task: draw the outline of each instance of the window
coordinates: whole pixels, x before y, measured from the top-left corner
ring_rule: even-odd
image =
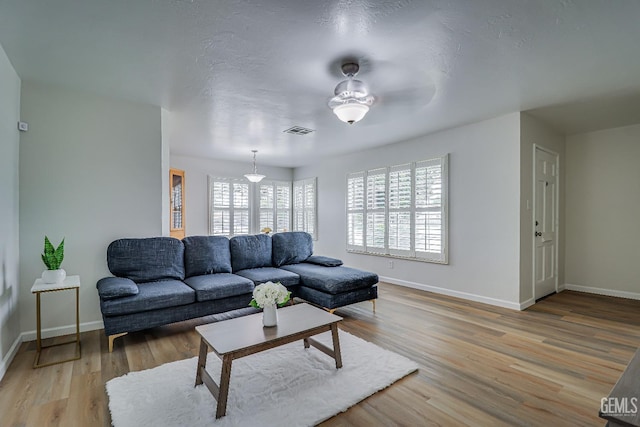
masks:
[[[210,217],[210,234],[219,235],[226,235],[245,234],[249,233],[250,225],[249,192],[249,184],[239,179],[219,178],[215,178],[209,177],[209,184],[211,212]]]
[[[349,251],[408,258],[440,263],[447,263],[447,180],[448,156],[439,158],[349,174],[347,178],[347,247]]]
[[[272,181],[274,182],[261,182],[259,185],[259,226],[257,232],[267,227],[275,232],[289,231],[291,228],[291,182]]]
[[[309,233],[315,241],[317,239],[317,212],[316,208],[317,202],[316,198],[317,178],[311,178],[293,182],[293,231],[304,231]]]
[[[374,253],[385,253],[386,207],[386,169],[378,169],[370,171],[367,175],[366,186],[366,217],[365,215],[366,224],[365,247],[366,251]]]
[[[257,184],[252,184],[241,178],[209,177],[209,201],[210,209],[209,234],[231,236],[242,234],[258,233],[268,226],[273,232],[280,232],[294,230],[307,231],[315,238],[317,229],[316,220],[316,178],[295,182],[292,198],[292,183],[288,181],[263,181]]]

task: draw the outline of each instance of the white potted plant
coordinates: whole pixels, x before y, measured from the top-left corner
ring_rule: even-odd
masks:
[[[66,273],[65,270],[60,268],[62,262],[64,258],[64,237],[58,247],[54,249],[54,247],[46,235],[45,237],[44,248],[44,252],[41,256],[44,263],[47,268],[42,274],[42,279],[44,283],[53,284],[58,284],[63,282],[66,277]]]

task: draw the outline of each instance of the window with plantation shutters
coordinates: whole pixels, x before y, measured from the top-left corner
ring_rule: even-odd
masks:
[[[316,193],[316,178],[296,181],[293,186],[291,181],[263,181],[253,184],[242,178],[214,177],[209,175],[209,235],[222,235],[230,237],[241,234],[256,234],[268,227],[273,233],[295,230],[308,231],[316,240],[317,234]]]
[[[310,234],[314,240],[317,240],[317,198],[316,194],[317,188],[317,178],[309,178],[311,179],[298,180],[293,182],[293,231],[304,231]]]
[[[366,240],[365,249],[367,252],[380,253],[384,253],[386,246],[386,217],[387,195],[386,191],[387,169],[377,169],[368,172],[366,182]]]
[[[248,183],[238,179],[209,177],[209,190],[210,210],[209,233],[213,235],[224,235],[229,236],[241,234],[248,234],[251,227],[250,202],[250,188]]]
[[[439,263],[447,263],[447,208],[447,180],[448,156],[438,158],[348,174],[347,179],[347,247],[348,251],[399,257]]]
[[[365,173],[363,172],[349,174],[347,181],[347,249],[355,251],[364,250],[364,220],[365,204],[364,200],[365,196],[364,187]]]
[[[416,183],[415,196],[416,200],[415,213],[415,245],[416,257],[445,262],[444,247],[445,243],[444,234],[446,217],[444,209],[445,194],[443,190],[445,186],[444,178],[446,170],[445,164],[441,158],[416,163],[415,175]]]
[[[411,164],[395,166],[390,168],[388,177],[389,187],[388,220],[388,248],[390,254],[406,256],[412,256],[412,230],[411,223],[413,203],[412,192],[412,175]]]
[[[291,230],[291,183],[279,181],[264,181],[259,184],[259,231],[269,228],[274,232],[282,232]]]

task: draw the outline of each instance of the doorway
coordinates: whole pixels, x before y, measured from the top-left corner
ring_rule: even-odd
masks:
[[[534,144],[534,159],[533,224],[534,241],[533,246],[533,287],[534,299],[536,300],[558,291],[558,237],[559,215],[558,209],[559,165],[559,155]]]

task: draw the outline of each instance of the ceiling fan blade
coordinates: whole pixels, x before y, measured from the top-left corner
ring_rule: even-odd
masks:
[[[436,93],[436,89],[435,85],[428,85],[430,86],[425,86],[410,88],[386,91],[379,92],[375,91],[376,101],[376,105],[384,106],[397,104],[405,106],[412,109],[426,107],[432,100]]]

